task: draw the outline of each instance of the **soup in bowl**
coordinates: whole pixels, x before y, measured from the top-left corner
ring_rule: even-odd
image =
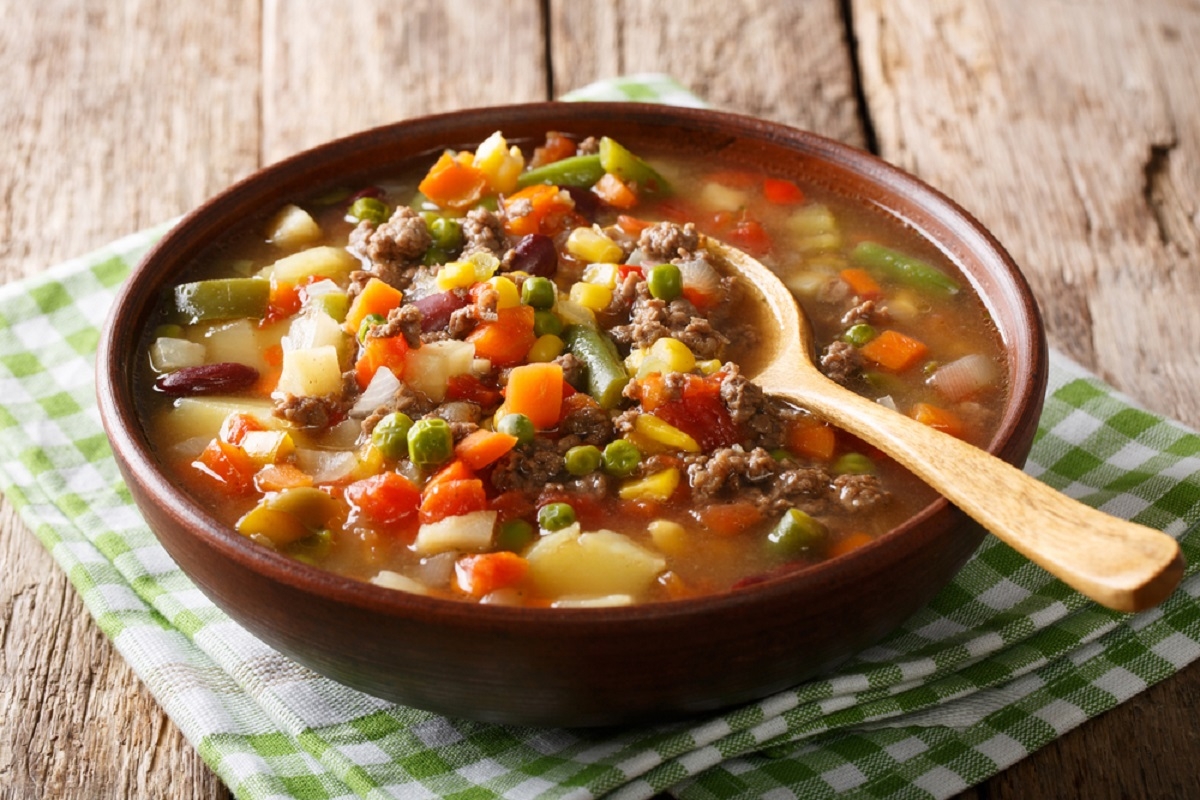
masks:
[[[605,724],[706,710],[764,695],[828,667],[890,630],[936,591],[978,544],[980,532],[883,454],[799,409],[765,395],[751,381],[765,313],[702,244],[711,235],[757,257],[782,276],[812,320],[825,374],[874,400],[1019,463],[1029,448],[1045,378],[1044,340],[1028,288],[1002,249],[967,215],[929,188],[860,152],[783,127],[710,112],[591,104],[490,109],[405,123],[332,143],[262,171],[192,214],[150,254],[121,298],[102,355],[101,403],[125,474],[151,526],[188,574],[234,618],[307,665],[377,695],[448,713],[508,722]]]

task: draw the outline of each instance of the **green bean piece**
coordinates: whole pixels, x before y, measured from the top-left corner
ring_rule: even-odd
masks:
[[[174,310],[185,324],[193,324],[201,321],[240,318],[260,319],[264,317],[268,308],[271,282],[260,278],[220,278],[181,284],[174,288]]]
[[[564,467],[569,474],[579,477],[589,474],[600,468],[602,460],[602,454],[598,447],[591,445],[579,445],[570,448],[564,455]]]
[[[379,314],[368,314],[362,321],[357,332],[357,339],[359,343],[364,343],[369,333],[372,328],[381,325],[386,324],[386,318]]]
[[[625,182],[636,184],[642,193],[649,195],[669,194],[670,188],[666,180],[648,164],[616,141],[608,137],[603,137],[599,144],[599,158],[605,172],[612,173]]]
[[[783,448],[777,448],[769,452],[773,459],[780,462],[790,459],[794,461],[795,457],[791,452]]]
[[[520,445],[528,444],[533,441],[536,435],[536,428],[528,416],[518,413],[510,413],[503,416],[497,423],[496,430],[501,433],[516,437]]]
[[[534,323],[534,335],[539,337],[547,334],[551,334],[557,336],[562,334],[564,325],[561,320],[556,314],[551,311],[545,310],[539,310],[535,312]]]
[[[777,525],[766,537],[772,550],[781,556],[799,556],[819,544],[827,537],[827,530],[824,525],[801,510],[793,508],[785,512]]]
[[[670,263],[665,263],[650,267],[647,273],[647,284],[650,294],[654,297],[665,302],[670,302],[682,295],[682,275],[678,266]]]
[[[513,519],[500,524],[496,536],[496,549],[518,553],[522,552],[535,538],[535,534],[532,524],[522,519]]]
[[[573,524],[576,520],[575,510],[570,504],[562,502],[555,502],[543,506],[538,512],[538,522],[540,527],[549,531],[557,531]]]
[[[636,471],[641,461],[641,454],[635,445],[625,439],[617,439],[607,444],[602,453],[602,466],[605,472],[615,477],[628,477]]]
[[[546,184],[584,188],[590,188],[606,173],[601,163],[601,156],[593,154],[569,157],[530,170],[521,174],[518,179],[518,186],[522,188],[538,184]]]
[[[622,396],[622,391],[629,380],[629,376],[613,342],[597,329],[584,325],[570,325],[564,331],[564,340],[568,349],[585,364],[587,371],[587,392],[606,410],[616,407]]]
[[[447,422],[441,418],[431,417],[416,421],[406,434],[409,456],[413,463],[419,467],[423,468],[440,465],[453,456],[453,435]]]
[[[392,412],[383,417],[376,425],[371,434],[372,443],[382,454],[386,458],[393,461],[401,459],[408,454],[408,433],[415,423],[409,416],[401,412]]]
[[[876,471],[874,464],[868,456],[855,452],[847,452],[838,457],[832,466],[832,470],[836,475],[849,474],[872,474]]]
[[[331,318],[340,323],[344,321],[348,312],[350,303],[348,295],[342,292],[330,292],[320,296],[317,302],[319,305]]]
[[[538,310],[547,310],[552,308],[557,298],[557,289],[555,285],[550,279],[539,276],[533,276],[523,281],[521,289],[521,302]]]
[[[876,329],[870,325],[865,323],[853,324],[841,337],[843,341],[856,347],[861,347],[875,338],[877,334]]]
[[[958,282],[938,269],[925,262],[873,242],[865,241],[857,245],[851,253],[851,261],[868,269],[872,269],[917,289],[933,291],[943,295],[952,295],[961,291]]]
[[[434,247],[438,248],[447,253],[459,250],[462,245],[462,232],[461,225],[458,220],[439,216],[431,222],[427,222],[427,226],[431,235]]]
[[[376,224],[381,224],[387,221],[390,215],[390,210],[386,204],[377,198],[369,197],[360,197],[349,207],[348,216],[357,221],[370,221]]]

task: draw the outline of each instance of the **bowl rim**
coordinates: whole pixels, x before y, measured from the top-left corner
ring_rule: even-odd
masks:
[[[627,102],[542,102],[471,108],[402,120],[333,139],[256,170],[187,213],[147,252],[121,286],[106,319],[97,352],[96,388],[101,418],[117,458],[153,499],[206,545],[260,575],[334,601],[398,616],[453,618],[460,624],[484,626],[531,619],[542,625],[589,623],[621,625],[641,619],[686,617],[787,595],[800,583],[833,585],[860,570],[864,561],[886,557],[888,551],[920,533],[923,523],[950,505],[939,496],[901,524],[854,551],[797,570],[782,572],[738,589],[686,599],[603,608],[550,608],[478,604],[393,590],[305,564],[246,539],[215,520],[183,490],[163,476],[136,415],[132,382],[120,378],[133,372],[121,341],[141,342],[141,325],[132,317],[149,303],[145,283],[157,284],[159,262],[174,263],[180,250],[195,254],[229,225],[222,208],[248,196],[277,192],[276,183],[297,184],[302,173],[310,186],[321,184],[313,179],[360,147],[377,148],[396,138],[430,136],[449,126],[453,129],[488,127],[504,131],[504,122],[541,123],[543,130],[588,124],[598,131],[611,118],[651,124],[681,124],[701,133],[751,137],[765,144],[790,147],[885,188],[890,196],[897,194],[954,234],[957,250],[927,234],[923,226],[884,205],[881,210],[906,223],[961,268],[968,255],[991,265],[987,272],[996,279],[1018,335],[1001,343],[1009,364],[1009,399],[987,450],[997,456],[1012,443],[1019,424],[1029,413],[1039,414],[1048,376],[1047,344],[1041,315],[1029,283],[1005,248],[975,217],[932,185],[866,151],[783,123],[722,111]],[[993,319],[998,299],[983,293],[975,275],[963,269]],[[456,144],[449,140],[429,152]],[[418,156],[415,150],[404,157],[406,161]]]

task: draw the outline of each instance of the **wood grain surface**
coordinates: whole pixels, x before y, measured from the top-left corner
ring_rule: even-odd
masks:
[[[783,121],[877,151],[952,195],[993,230],[1023,266],[1041,299],[1053,343],[1151,408],[1200,428],[1200,141],[1200,6],[1183,0],[1072,2],[1065,0],[811,0],[805,3],[717,0],[667,4],[658,0],[364,1],[334,5],[313,0],[211,0],[205,3],[0,0],[0,278],[16,279],[185,211],[257,167],[329,137],[400,118],[466,106],[545,99],[598,78],[642,71],[666,71],[719,107]],[[229,795],[88,617],[74,589],[6,505],[0,513],[0,798],[225,798]],[[962,795],[966,798],[1186,797],[1194,793],[1200,738],[1200,666],[1194,665]]]

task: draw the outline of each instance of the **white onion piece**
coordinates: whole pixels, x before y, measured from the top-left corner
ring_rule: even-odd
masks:
[[[446,552],[422,558],[417,564],[408,568],[409,576],[430,587],[448,587],[458,554],[451,552]]]
[[[314,298],[336,293],[344,293],[342,289],[333,281],[328,279],[322,279],[306,285],[304,290],[308,297]]]
[[[629,255],[625,263],[630,266],[639,266],[645,264],[648,260],[645,252],[642,248],[637,247]]]
[[[352,451],[318,450],[297,448],[296,453],[297,466],[312,477],[314,484],[324,484],[339,481],[349,476],[357,464],[357,455]]]
[[[675,261],[680,270],[683,286],[706,295],[719,295],[722,290],[721,276],[713,266],[704,258],[692,258]]]
[[[981,354],[970,354],[938,368],[928,380],[928,384],[934,387],[943,395],[952,401],[958,402],[971,396],[992,384],[996,377],[996,366],[992,360]]]
[[[368,416],[381,406],[386,404],[400,387],[401,381],[386,367],[379,367],[369,384],[349,411],[350,417],[363,417]]]
[[[159,337],[150,348],[150,355],[152,367],[157,373],[169,372],[186,367],[200,366],[206,362],[206,349],[204,345],[184,339],[171,337]]]
[[[876,402],[881,405],[895,411],[899,410],[894,400],[890,395],[886,395],[877,399]]]

